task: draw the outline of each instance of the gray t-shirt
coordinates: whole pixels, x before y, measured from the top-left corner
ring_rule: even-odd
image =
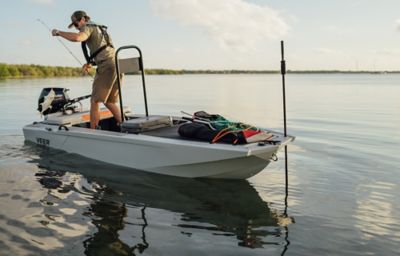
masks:
[[[96,23],[90,22],[88,22],[88,23],[80,28],[80,32],[83,32],[88,35],[88,39],[87,39],[86,43],[90,51],[90,55],[91,55],[98,49],[103,46],[107,44],[106,40],[98,26],[94,25]],[[109,59],[114,58],[115,56],[115,52],[114,48],[110,47],[107,47],[99,53],[95,58],[95,62],[98,64],[103,61]],[[109,38],[110,42],[112,45],[112,41],[110,35]]]

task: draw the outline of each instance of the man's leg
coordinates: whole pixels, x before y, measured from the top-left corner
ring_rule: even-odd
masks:
[[[117,124],[121,124],[122,122],[121,114],[120,109],[117,103],[104,103],[104,104],[112,113],[117,122]]]
[[[91,129],[95,129],[96,128],[98,124],[100,119],[99,104],[98,102],[91,102],[90,113],[90,127]]]

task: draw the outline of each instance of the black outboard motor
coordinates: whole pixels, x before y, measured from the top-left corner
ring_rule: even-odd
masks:
[[[51,103],[51,107],[45,110],[42,114],[45,115],[63,110],[65,105],[70,102],[70,101],[69,97],[67,93],[68,89],[64,88],[44,88],[41,93],[38,100],[38,107],[37,111],[42,112],[43,108],[42,103],[45,101],[46,97],[50,92],[52,89],[55,93],[55,97]]]

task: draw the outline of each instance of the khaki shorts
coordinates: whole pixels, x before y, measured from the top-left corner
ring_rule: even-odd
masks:
[[[115,103],[119,101],[119,96],[117,78],[115,63],[114,59],[109,59],[99,65],[96,71],[96,74],[93,83],[91,101],[96,103],[100,102],[105,103]]]

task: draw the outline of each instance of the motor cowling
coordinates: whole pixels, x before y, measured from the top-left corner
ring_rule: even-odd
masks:
[[[50,87],[48,88],[43,88],[39,97],[38,102],[38,111],[45,115],[56,112],[63,111],[64,106],[68,103],[69,103],[70,99],[67,93],[68,89],[64,88]],[[49,108],[48,108],[43,111],[43,104],[51,91],[52,90],[53,90],[55,94],[53,99]]]

